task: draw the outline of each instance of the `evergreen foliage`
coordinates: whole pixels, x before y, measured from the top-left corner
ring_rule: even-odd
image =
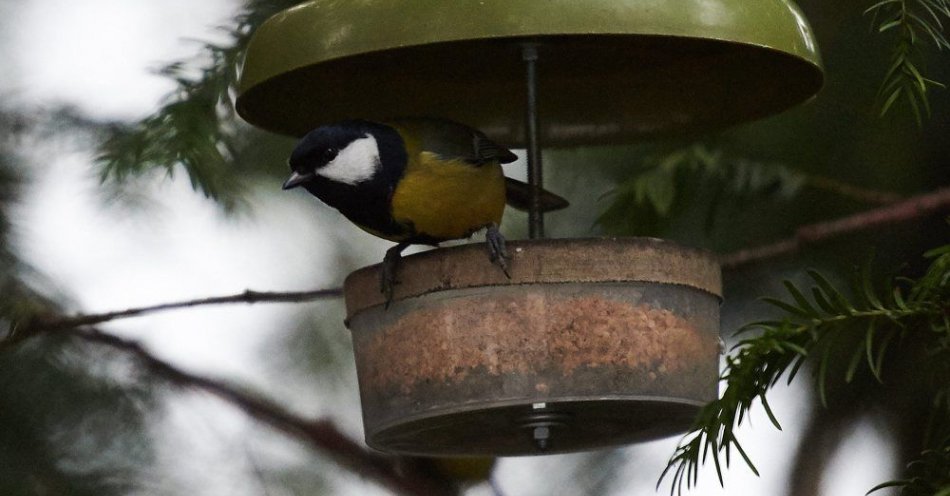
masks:
[[[233,210],[241,203],[248,175],[252,175],[253,169],[243,170],[234,166],[243,164],[237,157],[243,153],[243,137],[251,131],[237,120],[232,100],[237,86],[239,70],[244,52],[256,27],[275,13],[301,2],[290,0],[249,0],[225,32],[229,41],[223,44],[205,44],[201,55],[191,62],[178,61],[167,65],[158,72],[173,80],[177,86],[155,113],[133,124],[113,126],[100,148],[98,157],[102,182],[120,182],[155,171],[161,171],[171,178],[179,167],[183,169],[195,190],[219,202],[226,210]]]
[[[0,451],[0,494],[11,496],[46,494],[93,495],[100,496],[127,494],[149,488],[149,479],[145,474],[152,462],[152,444],[146,424],[147,412],[155,410],[155,405],[147,382],[141,382],[138,374],[128,374],[124,357],[60,336],[46,336],[25,342],[13,350],[4,350],[0,355]]]
[[[874,288],[866,270],[857,282],[853,297],[849,298],[817,271],[808,272],[815,285],[805,292],[786,280],[785,285],[791,299],[763,298],[784,313],[783,319],[755,322],[744,326],[737,333],[758,333],[741,340],[730,352],[721,379],[726,385],[721,397],[704,407],[694,425],[676,450],[661,478],[672,473],[672,494],[697,483],[699,466],[710,456],[722,483],[722,465],[729,465],[733,448],[753,471],[758,473],[733,432],[756,402],[760,401],[773,425],[782,429],[767,401],[767,393],[784,377],[789,384],[807,361],[812,362],[819,397],[823,405],[828,403],[827,384],[833,380],[852,381],[859,369],[866,368],[879,381],[886,381],[887,357],[893,353],[907,353],[911,342],[927,351],[919,365],[929,383],[934,398],[928,436],[935,444],[908,468],[917,474],[910,479],[887,484],[904,486],[906,495],[934,493],[916,492],[919,488],[933,487],[950,492],[949,466],[939,464],[950,448],[947,444],[950,433],[950,280],[950,244],[929,252],[926,256],[933,259],[929,270],[920,279],[894,282],[884,292]],[[830,363],[842,346],[849,347],[850,359],[841,377],[829,376]]]
[[[885,115],[902,95],[912,110],[919,126],[931,113],[928,92],[931,87],[946,88],[943,83],[926,77],[920,67],[923,61],[922,46],[929,40],[937,50],[950,49],[950,43],[943,32],[945,22],[950,21],[950,0],[880,0],[865,11],[874,15],[874,27],[880,33],[892,33],[896,36],[891,65],[885,74],[879,93],[881,104],[881,115]]]
[[[786,200],[794,197],[809,180],[807,174],[781,164],[759,162],[726,153],[721,147],[698,142],[645,155],[631,164],[635,172],[604,197],[611,201],[596,222],[610,232],[636,232],[644,226],[657,226],[696,199],[690,192],[699,183],[713,191],[706,217],[706,227],[711,230],[717,211],[740,206],[758,200]]]

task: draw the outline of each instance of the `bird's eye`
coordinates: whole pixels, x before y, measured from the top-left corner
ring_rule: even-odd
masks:
[[[327,161],[329,161],[336,157],[337,153],[338,155],[338,151],[334,148],[330,148],[325,150],[323,154],[323,158]]]

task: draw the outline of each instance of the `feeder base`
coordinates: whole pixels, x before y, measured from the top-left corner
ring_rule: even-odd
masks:
[[[464,455],[519,456],[563,453],[598,449],[604,446],[649,441],[682,432],[690,426],[702,405],[698,402],[656,398],[633,400],[627,398],[572,401],[561,401],[553,403],[518,404],[452,412],[444,412],[412,418],[366,433],[369,446],[382,451],[416,455]]]

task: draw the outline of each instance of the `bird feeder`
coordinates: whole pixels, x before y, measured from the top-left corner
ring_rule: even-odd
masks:
[[[485,270],[484,246],[468,245],[435,250],[405,259],[393,304],[386,310],[375,266],[351,273],[345,284],[348,320],[353,333],[367,441],[373,447],[407,453],[513,455],[541,452],[565,452],[656,438],[676,433],[690,424],[699,406],[716,398],[719,348],[718,321],[721,287],[719,267],[708,253],[683,248],[659,239],[619,239],[535,240],[511,242],[511,279],[496,270]]]
[[[816,43],[802,12],[789,0],[456,0],[368,0],[357,2],[315,0],[279,13],[259,27],[248,48],[236,102],[237,111],[248,123],[296,137],[322,124],[349,118],[383,121],[398,117],[442,117],[476,127],[503,146],[527,148],[529,184],[541,187],[541,148],[624,143],[668,135],[711,131],[778,113],[813,97],[824,81]],[[387,310],[378,288],[378,266],[355,271],[345,282],[348,323],[352,331],[368,445],[386,452],[438,455],[517,455],[584,450],[656,438],[687,429],[701,405],[717,397],[720,271],[710,254],[651,239],[543,240],[543,219],[537,207],[528,216],[532,240],[509,243],[511,279],[487,263],[484,246],[472,245],[435,250],[403,258],[393,303]]]

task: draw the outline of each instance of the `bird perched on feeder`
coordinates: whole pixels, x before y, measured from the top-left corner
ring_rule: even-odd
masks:
[[[403,119],[381,123],[359,120],[348,120],[318,127],[304,136],[293,151],[288,161],[293,173],[283,185],[285,190],[301,186],[328,205],[337,209],[348,219],[370,234],[398,243],[387,251],[382,266],[380,288],[390,302],[395,281],[395,271],[403,250],[411,244],[437,245],[443,241],[465,238],[482,229],[487,229],[486,235],[489,259],[508,274],[504,238],[497,229],[506,203],[524,211],[529,208],[531,188],[528,184],[505,177],[500,164],[512,162],[517,158],[511,151],[491,141],[481,132],[462,124],[440,119]],[[540,205],[542,212],[567,207],[567,200],[542,190]]]

